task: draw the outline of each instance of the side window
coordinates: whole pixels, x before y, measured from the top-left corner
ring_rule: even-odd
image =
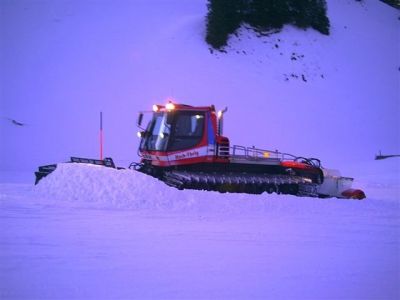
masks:
[[[177,114],[175,124],[172,130],[172,140],[170,142],[169,151],[183,150],[196,146],[201,140],[203,136],[204,128],[204,112],[182,112]]]
[[[204,125],[204,115],[197,114],[192,116],[191,117],[191,132],[192,136],[201,137],[202,137],[203,133]]]

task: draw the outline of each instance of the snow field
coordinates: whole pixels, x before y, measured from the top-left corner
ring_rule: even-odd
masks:
[[[197,191],[177,191],[150,177],[131,170],[117,170],[82,164],[60,164],[56,170],[35,187],[24,185],[1,185],[1,227],[7,229],[1,232],[1,258],[4,263],[0,267],[1,291],[3,298],[50,299],[250,299],[396,299],[399,295],[398,282],[399,274],[399,216],[398,201],[391,197],[381,200],[373,197],[362,201],[333,199],[298,198],[289,196],[225,194]],[[385,193],[385,188],[381,186],[380,191]]]
[[[171,191],[160,182],[133,180],[143,175],[134,173],[132,178],[123,180],[115,170],[79,166],[80,171],[59,168],[59,173],[52,174],[35,189],[19,185],[1,186],[1,234],[0,270],[1,294],[4,299],[12,299],[208,299],[395,299],[398,295],[398,211],[391,205],[378,205],[374,200],[356,201],[301,198],[280,196],[238,197],[234,195],[200,192],[181,192],[173,198],[182,205],[170,204],[159,195],[170,196]],[[96,172],[101,177],[107,174],[109,188],[124,187],[124,183],[131,183],[130,201],[97,202],[83,198],[75,198],[77,194],[88,195],[85,183],[93,179]],[[53,193],[50,179],[54,175],[61,179],[61,172],[65,175],[65,188],[79,188],[74,197]],[[81,181],[68,182],[72,172],[84,174]],[[49,191],[48,197],[36,198],[45,190]],[[98,190],[99,199],[107,193]]]

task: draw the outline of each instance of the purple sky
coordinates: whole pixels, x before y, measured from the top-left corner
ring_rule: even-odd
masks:
[[[349,162],[372,160],[378,149],[387,154],[400,153],[399,21],[397,10],[376,1],[368,1],[363,5],[347,1],[328,1],[328,12],[332,25],[330,37],[323,36],[313,30],[301,31],[287,26],[280,34],[261,39],[243,31],[241,36],[230,40],[231,47],[228,54],[211,54],[204,41],[206,1],[20,1],[1,1],[0,32],[0,148],[1,152],[0,170],[34,170],[37,165],[65,161],[72,155],[98,158],[98,120],[100,111],[104,111],[105,154],[113,157],[124,166],[137,159],[136,152],[138,142],[135,123],[137,111],[147,109],[171,96],[180,102],[196,105],[215,104],[218,108],[229,107],[225,122],[225,132],[233,143],[275,149],[300,155],[320,157],[327,166],[342,168]],[[308,81],[283,79],[290,74],[305,75]],[[293,62],[289,57],[294,53],[305,56],[299,61]],[[28,124],[22,127],[13,125],[6,117]],[[278,42],[279,49],[272,47]]]

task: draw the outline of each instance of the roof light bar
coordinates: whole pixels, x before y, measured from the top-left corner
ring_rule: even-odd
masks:
[[[167,110],[174,110],[175,109],[175,105],[171,102],[168,102],[165,107],[166,107]]]

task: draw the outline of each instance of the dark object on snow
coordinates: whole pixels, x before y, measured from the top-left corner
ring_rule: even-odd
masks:
[[[329,35],[330,23],[326,13],[327,9],[326,0],[301,1],[299,0],[256,0],[252,1],[248,0],[208,0],[207,6],[208,10],[206,21],[206,42],[215,49],[221,51],[227,44],[230,35],[235,35],[240,26],[244,24],[244,28],[250,28],[254,30],[258,36],[267,35],[281,30],[285,24],[290,24],[302,29],[306,29],[310,27],[320,32],[325,35]]]
[[[387,158],[396,157],[400,157],[400,155],[382,155],[380,151],[379,154],[378,153],[375,157],[375,160],[382,160]]]
[[[38,171],[35,172],[35,185],[43,178],[45,177],[56,169],[57,165],[55,164],[50,164],[52,165],[39,166]]]
[[[116,168],[112,158],[104,158],[104,160],[94,159],[87,158],[71,157],[71,161],[69,162],[76,163],[83,163],[90,164],[99,165],[107,167]]]
[[[26,126],[27,124],[17,121],[14,119],[5,117],[5,119],[9,120],[13,125],[19,126],[23,127],[21,126]]]
[[[397,9],[400,9],[400,1],[398,0],[380,0],[383,2]]]
[[[27,124],[21,123],[19,122],[13,119],[13,120],[10,121],[15,125],[20,126],[24,126]]]
[[[112,158],[108,157],[103,160],[86,158],[75,157],[71,157],[69,161],[66,163],[81,163],[97,165],[111,168],[122,169],[124,169],[120,167],[116,167],[114,163]],[[53,164],[49,165],[39,166],[38,171],[35,172],[35,185],[43,178],[50,174],[51,173],[57,168],[57,164]]]

